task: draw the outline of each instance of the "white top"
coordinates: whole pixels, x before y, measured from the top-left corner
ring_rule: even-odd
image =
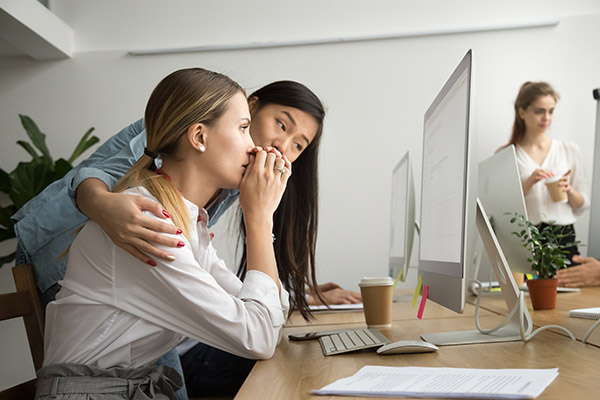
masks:
[[[258,359],[271,357],[280,338],[281,330],[289,311],[288,293],[282,288],[280,294],[275,282],[267,275],[258,271],[248,271],[244,282],[240,281],[217,256],[207,227],[208,215],[205,210],[184,199],[192,221],[189,240],[182,235],[172,235],[185,243],[184,248],[166,249],[175,255],[177,261],[171,262],[154,258],[158,266],[152,267],[141,262],[113,243],[97,224],[91,221],[86,224],[71,246],[66,274],[56,300],[48,305],[46,314],[44,366],[65,362],[92,365],[102,368],[117,367],[133,368],[150,364],[189,337],[199,340],[209,345],[246,358]],[[126,191],[155,200],[143,187]],[[196,222],[200,214],[202,221]]]
[[[590,206],[589,196],[582,159],[581,151],[577,145],[573,143],[553,139],[548,153],[541,165],[536,163],[521,146],[516,145],[516,153],[521,180],[525,181],[537,169],[543,169],[551,171],[556,175],[562,175],[571,170],[569,177],[572,187],[584,197],[584,204],[574,211],[568,202],[559,203],[553,202],[543,180],[534,184],[525,198],[528,216],[529,220],[536,225],[542,222],[556,221],[558,225],[566,225],[575,223],[577,216]]]

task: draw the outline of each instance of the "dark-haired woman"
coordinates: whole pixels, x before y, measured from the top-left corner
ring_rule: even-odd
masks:
[[[579,147],[574,143],[561,141],[548,136],[548,131],[551,125],[556,104],[559,97],[555,90],[547,82],[526,82],[521,87],[515,103],[515,117],[511,139],[508,145],[515,145],[517,158],[529,220],[541,228],[551,220],[563,226],[562,232],[569,235],[564,239],[564,243],[569,243],[575,240],[574,224],[578,215],[589,206],[582,156]],[[567,195],[567,201],[554,203],[544,181],[555,176],[560,176],[559,186]],[[576,245],[569,248],[568,258],[570,262],[573,256],[579,253]]]
[[[72,243],[66,273],[56,300],[48,303],[45,328],[44,367],[38,372],[36,399],[175,399],[175,391],[181,384],[181,378],[171,367],[154,365],[157,359],[189,337],[241,357],[264,359],[273,355],[289,310],[288,294],[280,281],[272,243],[273,217],[291,174],[291,163],[278,153],[255,146],[249,134],[250,114],[243,88],[226,76],[199,68],[177,70],[164,78],[152,92],[145,113],[147,143],[142,155],[116,185],[113,191],[142,197],[158,202],[168,215],[169,223],[178,229],[172,237],[179,243],[170,260],[161,260],[152,268],[148,268],[123,249],[115,245],[97,223],[88,220]],[[243,282],[227,268],[212,246],[206,208],[222,189],[238,191],[247,234],[247,279]]]

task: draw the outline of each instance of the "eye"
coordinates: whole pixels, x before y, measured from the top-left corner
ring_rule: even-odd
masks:
[[[249,131],[249,125],[245,124],[240,127],[240,130],[243,132],[241,133],[247,134]]]
[[[303,149],[303,146],[302,145],[298,143],[294,143],[294,145],[297,151],[298,150],[300,153]]]
[[[283,132],[286,132],[286,128],[285,124],[281,121],[277,119],[276,118],[276,122],[277,124]]]

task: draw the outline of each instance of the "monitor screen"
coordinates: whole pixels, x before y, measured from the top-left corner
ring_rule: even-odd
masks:
[[[423,276],[424,284],[429,286],[429,298],[457,312],[463,312],[465,295],[465,279],[467,264],[471,262],[472,247],[475,231],[476,189],[475,138],[470,129],[471,123],[471,92],[472,72],[471,51],[469,51],[457,67],[426,112],[424,120],[422,178],[419,261],[419,273]]]
[[[531,267],[527,259],[532,257],[529,249],[522,246],[522,241],[512,233],[522,229],[516,224],[509,222],[515,213],[522,215],[528,220],[526,206],[514,146],[510,145],[479,164],[478,181],[478,196],[484,208],[508,264],[513,272],[531,273]]]
[[[399,278],[401,281],[405,281],[408,273],[414,237],[415,225],[415,198],[413,177],[410,159],[410,152],[407,152],[398,163],[392,173],[392,194],[391,203],[390,226],[389,263],[390,275],[393,279]]]

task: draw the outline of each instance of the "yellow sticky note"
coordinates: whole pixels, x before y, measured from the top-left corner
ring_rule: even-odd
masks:
[[[416,302],[419,295],[420,293],[421,295],[422,291],[423,280],[421,275],[419,275],[418,278],[417,286],[416,286],[412,301],[411,303],[413,307],[416,305]]]
[[[394,286],[394,288],[401,279],[402,279],[403,275],[403,270],[400,270],[400,271],[396,279],[395,278]]]

